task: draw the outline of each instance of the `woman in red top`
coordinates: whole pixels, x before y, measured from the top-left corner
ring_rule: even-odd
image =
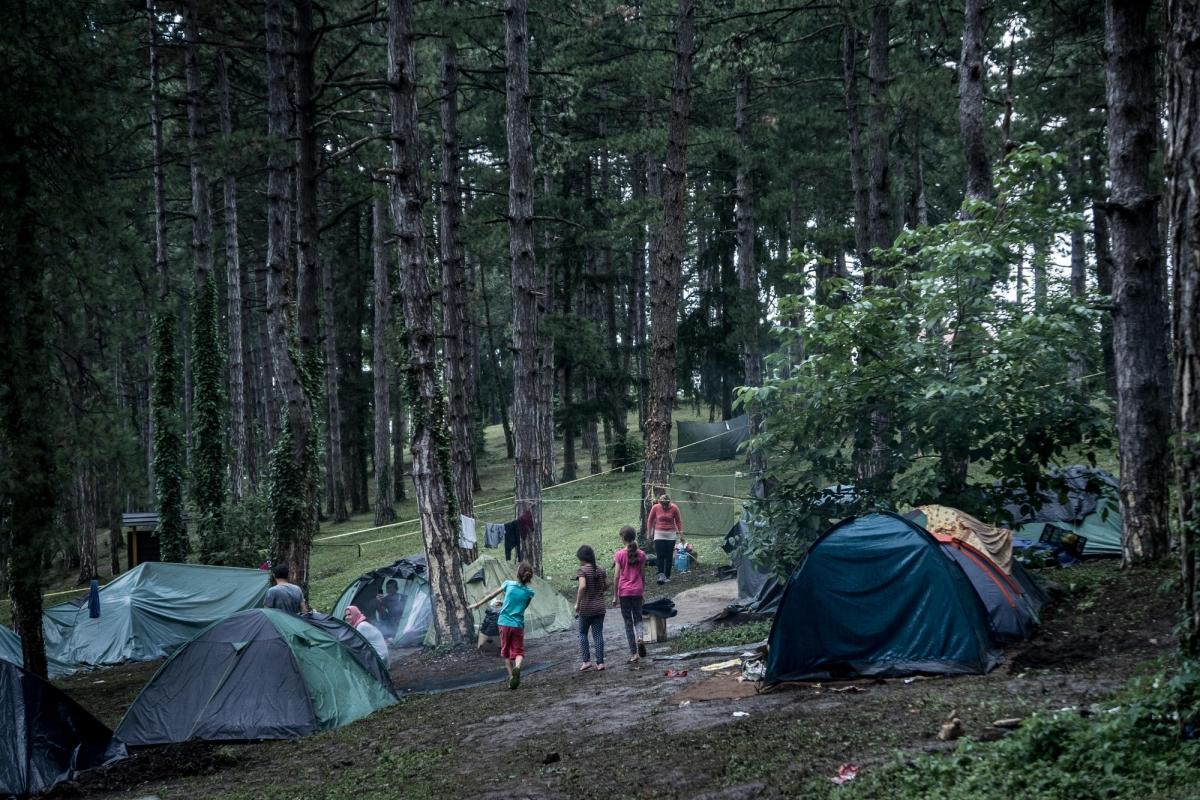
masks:
[[[671,502],[668,495],[664,493],[650,511],[646,525],[646,535],[653,543],[658,569],[657,584],[669,583],[676,540],[685,543],[681,513],[677,505]]]
[[[644,598],[644,578],[643,569],[647,561],[645,552],[637,547],[635,529],[628,525],[621,528],[620,537],[624,545],[614,553],[614,572],[615,576],[613,606],[620,606],[630,652],[629,663],[636,663],[645,653],[642,610]]]

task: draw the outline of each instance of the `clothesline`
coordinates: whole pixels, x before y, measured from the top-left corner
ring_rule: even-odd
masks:
[[[320,537],[313,540],[315,544],[374,531],[419,523],[420,517],[357,530]],[[645,463],[646,458],[635,462],[553,485],[543,489],[543,491],[550,491],[622,470]],[[682,450],[737,431],[732,429],[672,449],[670,453],[674,454]],[[531,503],[529,499],[517,501],[514,496],[474,505],[475,510],[501,504],[519,502]],[[401,534],[395,536],[364,543],[364,545],[388,541],[412,534]],[[702,476],[705,477],[737,477],[733,476]],[[640,498],[633,502],[641,502]]]

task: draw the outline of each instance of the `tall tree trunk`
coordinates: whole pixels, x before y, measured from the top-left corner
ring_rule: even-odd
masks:
[[[653,338],[650,371],[651,390],[646,429],[645,462],[642,483],[642,504],[639,526],[643,528],[655,493],[668,485],[672,468],[671,439],[672,415],[676,392],[676,371],[677,319],[686,230],[685,225],[687,198],[687,157],[690,89],[694,43],[694,10],[692,0],[678,0],[675,24],[675,44],[671,99],[667,131],[667,149],[663,198],[663,219],[658,260],[654,264],[650,290],[652,334]]]
[[[1197,603],[1197,577],[1196,546],[1200,524],[1200,4],[1195,0],[1168,0],[1167,9],[1169,26],[1168,49],[1168,113],[1169,127],[1166,169],[1169,181],[1171,246],[1174,298],[1174,382],[1177,444],[1175,450],[1184,612],[1182,648],[1186,656],[1200,656],[1200,607]]]
[[[553,399],[555,374],[555,345],[553,337],[543,329],[539,331],[540,341],[538,394],[539,416],[539,451],[541,459],[542,486],[550,486],[556,483],[555,425]],[[542,267],[543,278],[541,296],[539,303],[539,315],[543,315],[553,309],[555,289],[554,262],[550,255],[550,233],[548,229],[543,234],[544,239]],[[544,195],[549,198],[552,190],[551,179],[548,171],[544,177]]]
[[[1048,298],[1048,264],[1050,243],[1046,241],[1038,241],[1034,243],[1032,261],[1034,308],[1036,314],[1044,312]]]
[[[530,118],[527,0],[506,0],[504,9],[506,24],[506,120],[509,170],[509,244],[513,301],[513,403],[517,515],[531,514],[534,523],[524,552],[536,574],[542,574],[541,484],[542,472],[540,438],[541,410],[539,401],[540,353],[538,295],[541,289],[536,271],[533,231],[533,175]]]
[[[967,171],[966,201],[992,201],[994,194],[991,162],[985,135],[990,127],[984,114],[984,93],[986,38],[991,0],[965,0],[961,57],[958,70],[959,88],[959,125]]]
[[[114,579],[121,573],[120,558],[120,553],[123,542],[123,531],[121,505],[114,495],[110,500],[108,511],[110,575]],[[116,491],[115,487],[109,491],[111,493]]]
[[[578,475],[576,448],[576,426],[573,407],[573,383],[572,366],[569,361],[561,366],[560,400],[563,411],[563,461],[561,475],[561,481],[574,481]]]
[[[761,313],[757,268],[755,261],[755,241],[753,185],[751,175],[752,132],[750,106],[752,77],[747,70],[738,75],[735,108],[735,129],[738,147],[738,161],[735,181],[736,207],[737,267],[739,286],[742,301],[740,310],[743,371],[745,386],[760,387],[763,379],[759,340],[759,320]],[[761,475],[766,467],[765,450],[756,446],[749,453],[749,467],[752,474]],[[757,403],[749,406],[751,435],[757,436],[761,433],[764,416]]]
[[[512,460],[515,456],[515,442],[509,418],[509,407],[510,399],[509,394],[505,389],[490,311],[489,294],[485,286],[480,294],[484,310],[485,324],[488,338],[489,360],[495,380],[495,388],[498,395],[498,401],[500,416],[506,451],[506,458]]]
[[[228,354],[228,381],[232,439],[230,468],[232,497],[235,502],[240,502],[244,494],[247,475],[252,473],[253,454],[249,446],[249,426],[247,417],[246,380],[248,356],[242,312],[243,302],[238,230],[236,173],[227,166],[223,179],[225,249],[226,263]],[[225,52],[220,52],[216,60],[218,87],[220,98],[220,126],[226,147],[231,147],[233,130],[230,91]]]
[[[297,243],[297,320],[298,342],[307,369],[315,371],[320,359],[318,353],[318,290],[323,278],[319,261],[318,178],[318,136],[316,115],[315,62],[319,38],[313,30],[314,0],[294,0],[296,45],[292,54],[295,97],[295,122],[297,138],[297,158],[294,165]],[[340,452],[334,454],[335,465],[340,459]],[[330,437],[340,445],[340,437]]]
[[[1079,303],[1085,302],[1087,290],[1086,249],[1085,231],[1082,219],[1084,188],[1082,155],[1077,145],[1069,167],[1069,176],[1072,212],[1079,215],[1079,220],[1073,224],[1070,240],[1070,289],[1072,298]],[[1088,372],[1087,356],[1079,351],[1071,355],[1069,366],[1069,377],[1078,388],[1082,390],[1082,381]]]
[[[1092,157],[1091,164],[1093,238],[1095,253],[1095,267],[1098,293],[1110,298],[1113,291],[1113,265],[1108,211],[1104,194],[1105,182],[1098,157]],[[1115,401],[1117,394],[1115,356],[1113,346],[1113,325],[1111,313],[1105,312],[1101,318],[1101,347],[1107,395]]]
[[[1156,50],[1154,36],[1147,26],[1149,6],[1138,0],[1106,0],[1107,96],[1111,193],[1108,204],[1112,222],[1114,334],[1118,392],[1118,423],[1124,563],[1160,558],[1168,552],[1169,486],[1171,411],[1164,273],[1158,237],[1157,202],[1149,172],[1155,149],[1156,112],[1154,74]]]
[[[329,461],[332,471],[326,476],[332,487],[332,518],[338,523],[347,521],[350,517],[346,507],[347,465],[342,442],[342,416],[339,381],[339,359],[337,339],[334,268],[331,259],[324,259],[320,266],[323,286],[325,386],[328,418],[327,422],[329,449]]]
[[[446,35],[441,48],[441,88],[440,107],[441,135],[439,232],[442,278],[443,329],[446,381],[449,394],[449,420],[454,493],[459,513],[473,517],[473,443],[468,379],[467,342],[469,334],[466,304],[467,295],[465,261],[460,236],[461,203],[460,154],[458,127],[458,83],[457,50],[452,33]],[[452,0],[442,0],[442,10],[448,14],[452,9]]]
[[[97,516],[97,497],[96,478],[93,467],[85,461],[77,466],[74,483],[74,493],[75,519],[78,537],[79,570],[76,585],[82,585],[98,577]]]
[[[854,220],[855,248],[866,276],[869,269],[870,261],[869,221],[870,215],[865,162],[862,143],[862,129],[858,83],[858,49],[862,34],[852,25],[847,23],[843,32],[843,92],[847,113],[851,186],[854,202]]]
[[[648,329],[648,272],[654,270],[657,263],[661,231],[654,223],[655,215],[651,215],[646,224],[646,248],[639,286],[638,309],[640,327],[639,394],[639,429],[644,435],[649,417],[650,397],[650,364],[652,357],[650,350],[650,339],[651,333]],[[646,152],[645,159],[646,193],[653,203],[658,204],[662,199],[662,179],[658,154],[654,152]],[[649,107],[645,116],[645,124],[648,129],[653,124]]]
[[[436,335],[431,288],[427,269],[422,215],[421,164],[416,94],[415,49],[412,0],[388,0],[388,76],[392,129],[392,210],[400,243],[399,278],[404,321],[403,336],[408,360],[404,378],[413,416],[411,446],[413,477],[433,604],[432,625],[437,642],[462,642],[473,636],[473,622],[466,600],[457,543],[459,526],[455,513],[445,401],[439,384]]]
[[[372,245],[374,296],[373,353],[372,371],[374,402],[374,473],[376,488],[374,524],[378,526],[393,522],[396,517],[393,497],[395,482],[391,467],[390,449],[391,445],[390,426],[391,411],[388,354],[388,338],[391,327],[391,298],[389,280],[389,261],[386,254],[386,200],[377,194],[372,201],[372,220],[373,224]]]
[[[392,386],[391,396],[392,418],[392,439],[393,461],[392,469],[394,474],[393,489],[394,501],[398,503],[406,500],[407,491],[406,487],[407,483],[404,465],[406,460],[404,454],[408,443],[407,422],[403,399],[404,395],[401,376],[397,376]]]
[[[288,99],[287,53],[285,49],[282,0],[265,0],[265,14],[268,110],[267,254],[266,309],[275,385],[283,397],[286,422],[271,458],[273,551],[274,560],[289,562],[292,581],[306,588],[312,539],[316,529],[318,490],[316,476],[313,404],[305,385],[307,364],[293,360],[291,345],[292,268],[288,244],[288,182],[292,164],[286,150],[289,131],[290,105]],[[299,300],[315,303],[315,296],[308,297],[301,291]],[[314,318],[311,309],[298,315],[300,319]]]
[[[645,296],[647,239],[645,225],[639,221],[634,233],[630,255],[630,278],[628,286],[628,345],[625,371],[636,383],[636,407],[639,432],[643,428],[645,417],[645,393],[642,381],[646,366],[645,339]],[[644,170],[638,169],[639,162],[644,162],[644,157],[637,157],[632,165],[631,193],[634,206],[640,208],[644,205],[646,197],[646,187]]]

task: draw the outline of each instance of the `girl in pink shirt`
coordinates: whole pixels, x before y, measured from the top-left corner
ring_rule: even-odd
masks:
[[[636,663],[645,653],[643,630],[644,568],[646,563],[646,554],[636,546],[636,530],[628,525],[621,528],[619,535],[625,546],[614,553],[614,587],[613,606],[620,606],[630,652],[628,663]]]

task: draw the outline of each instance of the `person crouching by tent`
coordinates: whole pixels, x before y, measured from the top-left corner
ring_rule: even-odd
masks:
[[[500,587],[471,606],[471,610],[477,609],[502,593],[504,597],[498,621],[500,637],[500,655],[504,659],[509,678],[508,687],[515,690],[519,686],[521,670],[524,660],[524,613],[536,592],[528,586],[533,576],[533,570],[529,563],[522,561],[517,568],[517,580],[505,580]]]
[[[284,561],[272,566],[273,585],[267,590],[264,602],[264,607],[280,610],[290,614],[298,615],[308,610],[302,589],[289,581],[290,571],[288,563]]]
[[[646,563],[646,554],[636,544],[636,531],[632,526],[626,525],[620,529],[619,535],[624,546],[614,552],[614,585],[613,606],[620,606],[630,653],[627,663],[636,663],[645,652],[643,625],[644,579],[643,569]]]
[[[658,571],[657,583],[661,585],[670,581],[676,540],[684,544],[682,516],[677,505],[671,502],[667,494],[663,493],[650,511],[646,523],[647,537],[653,541]]]
[[[386,665],[388,661],[388,648],[383,635],[380,630],[367,620],[365,616],[357,606],[349,605],[344,612],[344,621],[364,636]]]

